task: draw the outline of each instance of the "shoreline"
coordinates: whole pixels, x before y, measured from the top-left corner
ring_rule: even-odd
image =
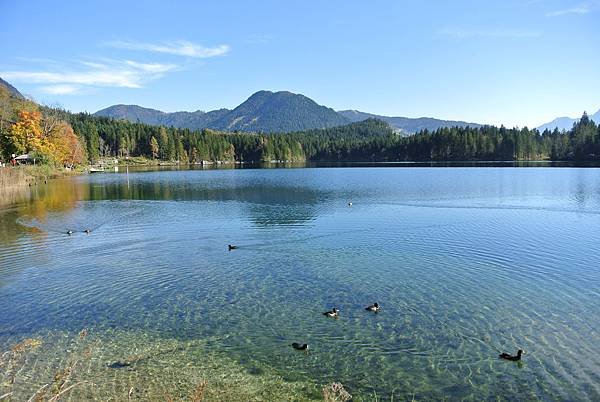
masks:
[[[0,168],[0,189],[14,188],[37,185],[39,181],[45,181],[58,178],[85,173],[85,171],[80,168],[73,170],[60,169],[49,165],[39,165],[35,166],[29,165],[24,165],[26,166],[6,167]]]

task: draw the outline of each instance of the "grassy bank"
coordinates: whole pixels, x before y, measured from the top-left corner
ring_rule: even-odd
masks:
[[[9,188],[25,186],[29,184],[34,180],[33,177],[26,172],[25,169],[17,168],[6,167],[4,168],[0,168],[0,189],[7,189]]]
[[[73,170],[68,170],[48,165],[35,165],[37,166],[25,165],[27,166],[8,167],[0,168],[0,189],[35,185],[40,182],[43,182],[49,179],[79,174],[85,171],[84,167]]]

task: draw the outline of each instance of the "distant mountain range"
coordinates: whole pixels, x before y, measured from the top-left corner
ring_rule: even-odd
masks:
[[[193,112],[181,112],[167,113],[134,105],[117,105],[98,111],[95,115],[151,124],[160,124],[177,127],[194,129],[209,128],[226,131],[263,132],[288,132],[316,128],[327,128],[346,124],[350,122],[332,109],[319,105],[311,99],[305,96],[284,91],[279,92],[259,91],[252,95],[244,102],[232,110],[222,109],[206,112],[199,111]]]
[[[481,124],[474,123],[470,123],[462,121],[442,120],[433,118],[423,117],[419,118],[393,117],[378,115],[362,112],[355,110],[345,110],[337,112],[352,122],[356,122],[365,120],[369,118],[375,118],[386,122],[391,126],[408,134],[412,134],[426,129],[430,131],[445,127],[453,127],[457,126],[464,127],[481,127]]]
[[[0,85],[6,87],[11,94],[16,97],[19,98],[23,99],[24,97],[17,89],[7,82],[0,78]]]
[[[319,128],[327,128],[365,120],[371,118],[382,120],[403,134],[412,134],[426,129],[432,131],[445,127],[460,126],[481,127],[483,124],[460,121],[444,120],[426,117],[416,118],[383,116],[354,110],[345,110],[337,111],[318,104],[306,96],[285,91],[274,92],[268,91],[258,91],[241,104],[232,110],[226,108],[205,112],[200,110],[193,112],[177,112],[169,113],[136,105],[116,105],[97,111],[94,115],[155,125],[161,125],[192,129],[210,128],[225,131],[260,132],[288,132]],[[538,127],[539,131],[559,129],[568,131],[580,118],[560,117]],[[13,96],[23,98],[22,94],[9,83],[0,78],[0,86],[6,87]],[[594,121],[600,124],[600,109],[589,117]]]
[[[337,111],[318,104],[306,96],[285,91],[276,92],[266,91],[258,91],[233,110],[223,109],[206,112],[200,111],[167,113],[134,105],[115,105],[99,111],[94,115],[155,125],[162,125],[193,129],[209,128],[226,131],[275,132],[287,132],[318,128],[327,128],[365,120],[369,118],[376,118],[384,121],[394,128],[406,134],[411,134],[425,129],[434,130],[442,127],[459,126],[479,127],[481,124],[425,118],[388,117],[352,110]]]
[[[193,129],[209,127],[211,123],[219,119],[231,111],[227,109],[221,109],[208,112],[204,112],[199,110],[194,112],[180,112],[168,113],[153,109],[134,105],[125,105],[121,104],[108,107],[97,112],[93,115],[112,118],[118,120],[127,120],[133,122],[140,122],[151,125],[159,125],[170,126]]]
[[[560,117],[555,119],[548,123],[542,125],[538,127],[538,130],[543,131],[547,129],[551,131],[557,128],[562,131],[563,130],[569,130],[572,128],[573,124],[579,121],[581,117],[575,118],[564,117]],[[600,123],[600,109],[594,114],[589,116],[591,120],[597,123]]]

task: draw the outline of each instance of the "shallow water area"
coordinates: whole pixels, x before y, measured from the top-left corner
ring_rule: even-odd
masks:
[[[600,170],[591,168],[514,168],[342,167],[330,168],[197,170],[166,170],[93,175],[57,180],[12,196],[0,211],[0,351],[7,351],[24,339],[41,339],[42,345],[14,358],[0,385],[0,395],[11,391],[16,400],[27,399],[74,360],[72,398],[121,399],[134,387],[132,398],[185,397],[205,380],[207,401],[226,397],[220,391],[228,387],[238,400],[317,400],[324,385],[340,381],[356,400],[500,399],[505,400],[600,400],[600,263]],[[526,352],[520,364],[498,360],[499,352],[515,353],[520,348]],[[291,349],[291,342],[309,343],[308,354]],[[336,306],[341,318],[329,319],[320,313]],[[378,314],[366,312],[364,307],[376,301],[383,306]],[[79,356],[88,353],[85,365]],[[228,243],[239,247],[229,252]],[[78,337],[85,327],[88,336]]]

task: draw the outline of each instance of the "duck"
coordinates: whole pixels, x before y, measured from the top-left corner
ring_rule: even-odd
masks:
[[[377,313],[380,309],[380,307],[378,303],[374,303],[365,308],[365,310],[370,311]]]
[[[325,312],[322,314],[328,317],[334,318],[338,318],[339,316],[339,310],[336,308],[334,308],[330,311]]]
[[[303,350],[301,351],[308,350],[308,344],[304,343],[299,343],[295,342],[291,344],[292,347],[297,350]]]
[[[520,361],[523,353],[523,350],[519,349],[517,353],[517,355],[511,355],[507,353],[503,353],[499,355],[499,358],[511,361]]]
[[[238,246],[229,244],[228,246],[228,250],[230,251],[238,248]]]
[[[73,234],[73,231],[69,229],[70,230],[67,230],[66,234],[70,235]]]
[[[85,228],[84,233],[89,234],[91,233],[91,230],[90,229],[86,229]]]
[[[353,203],[352,202],[348,202],[348,207],[352,207]]]

